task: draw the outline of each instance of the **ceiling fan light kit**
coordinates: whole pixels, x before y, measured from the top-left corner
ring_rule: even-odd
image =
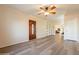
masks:
[[[50,15],[56,14],[56,6],[54,5],[44,5],[39,7],[40,11],[38,14],[40,14],[38,15],[42,14],[46,16],[50,14],[52,14]]]

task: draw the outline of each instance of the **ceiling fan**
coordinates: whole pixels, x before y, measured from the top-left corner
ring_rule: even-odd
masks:
[[[44,14],[46,16],[50,14],[56,14],[56,6],[54,5],[44,5],[39,7],[40,11],[38,14],[41,15],[39,14]]]

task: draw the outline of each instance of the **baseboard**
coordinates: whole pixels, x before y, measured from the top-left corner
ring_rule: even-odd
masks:
[[[21,48],[21,45],[27,45],[25,44],[29,41],[25,41],[27,42],[24,42],[12,45],[0,48],[0,53],[5,53],[10,52],[17,49],[18,48]],[[36,39],[43,39],[51,36],[55,36],[53,35],[49,35],[44,37],[38,38]],[[17,48],[15,48],[16,46]]]

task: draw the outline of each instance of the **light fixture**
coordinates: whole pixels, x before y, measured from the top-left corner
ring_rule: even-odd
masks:
[[[41,5],[39,8],[40,11],[38,13],[39,15],[42,14],[46,16],[50,14],[53,14],[51,15],[56,14],[56,6],[51,4],[48,5]]]

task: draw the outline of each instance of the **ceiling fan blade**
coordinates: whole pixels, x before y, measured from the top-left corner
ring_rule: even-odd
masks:
[[[56,14],[56,12],[51,12],[51,14]]]
[[[55,6],[52,6],[51,9],[52,10],[56,8]]]

